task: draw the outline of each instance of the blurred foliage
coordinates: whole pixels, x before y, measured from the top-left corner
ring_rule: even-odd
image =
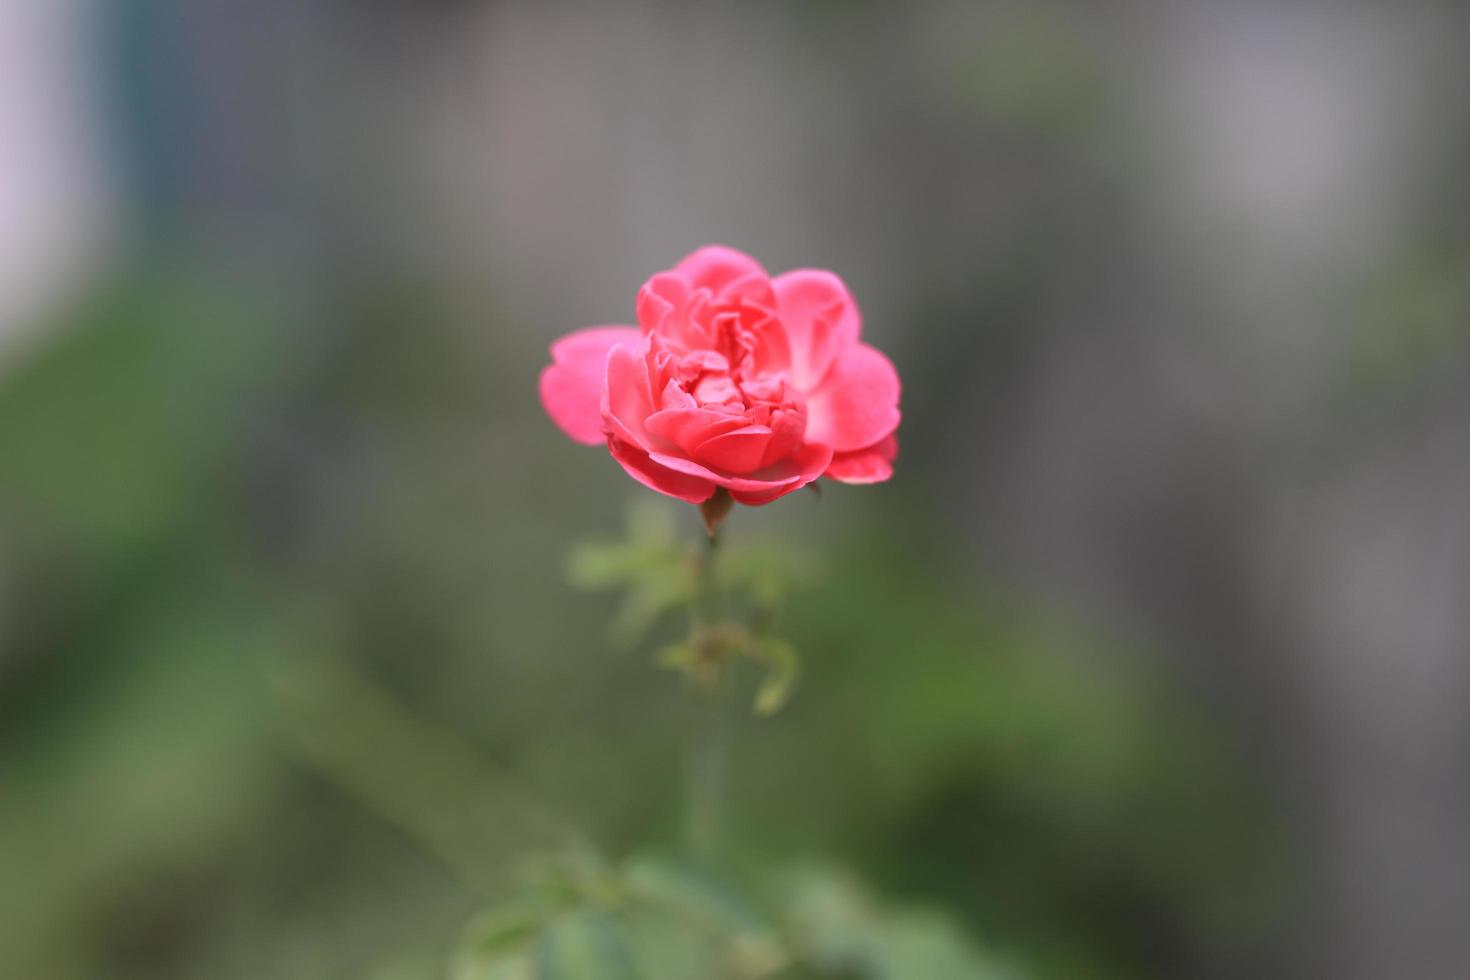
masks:
[[[1404,258],[1370,278],[1363,290],[1350,358],[1353,380],[1372,387],[1383,387],[1419,379],[1434,366],[1447,363],[1470,342],[1470,254],[1425,249]]]
[[[1000,977],[989,950],[1029,978],[1148,976],[1169,944],[1247,948],[1271,910],[1274,855],[1257,793],[1201,704],[1166,683],[1150,659],[1001,591],[953,561],[929,500],[869,494],[859,533],[825,548],[821,564],[763,533],[774,507],[734,515],[711,580],[733,597],[722,616],[791,645],[765,648],[767,662],[803,651],[804,690],[770,719],[737,713],[727,819],[728,866],[719,873],[688,863],[679,842],[679,690],[645,661],[607,655],[605,621],[654,650],[678,642],[697,521],[680,505],[646,500],[629,537],[577,550],[569,571],[586,586],[633,588],[624,604],[567,591],[555,559],[582,527],[610,526],[621,477],[599,459],[548,439],[524,389],[479,380],[511,369],[466,345],[454,319],[411,296],[371,303],[340,334],[300,336],[289,304],[145,274],[119,278],[0,386],[0,566],[5,584],[0,690],[0,940],[8,974],[37,978],[310,977],[410,980],[443,976],[461,928],[481,907],[499,910],[473,928],[458,967],[485,975],[586,975],[587,964],[705,964],[776,977]],[[821,512],[837,516],[855,499],[832,491]]]
[[[796,585],[811,585],[818,575],[814,559],[792,547],[763,544],[714,547],[715,538],[708,538],[708,547],[681,545],[670,508],[647,498],[631,508],[626,538],[618,541],[600,541],[579,545],[568,558],[568,576],[572,583],[586,589],[622,588],[625,596],[610,631],[614,642],[625,646],[637,641],[673,610],[694,607],[695,615],[688,636],[661,647],[656,662],[706,686],[720,684],[720,673],[740,659],[764,666],[766,673],[755,694],[753,707],[757,715],[769,715],[780,709],[792,693],[800,668],[796,646],[771,631],[787,592]],[[702,622],[699,607],[707,605],[710,622]]]
[[[451,975],[454,980],[478,980],[501,977],[552,980],[584,978],[708,978],[712,980],[903,980],[922,976],[950,980],[998,980],[1009,976],[976,949],[947,917],[934,911],[889,908],[878,903],[847,874],[827,867],[803,866],[776,875],[765,883],[766,904],[749,903],[723,879],[697,867],[653,856],[635,858],[613,869],[588,854],[548,869],[519,903],[486,913],[472,923]]]
[[[844,853],[864,854],[881,882],[898,893],[950,902],[967,910],[978,933],[1025,950],[1030,973],[1041,976],[1133,976],[1173,929],[1211,938],[1225,948],[1243,950],[1268,924],[1280,880],[1267,869],[1283,870],[1246,769],[1224,751],[1208,712],[1165,685],[1144,659],[1116,649],[1089,630],[998,592],[966,603],[889,545],[832,557],[845,574],[792,609],[790,629],[807,654],[812,682],[792,710],[756,735],[747,759],[786,759],[779,769],[744,766],[734,798],[753,839],[769,842],[827,839]],[[792,795],[821,799],[837,812],[863,812],[861,821],[834,821],[828,809],[792,813]]]

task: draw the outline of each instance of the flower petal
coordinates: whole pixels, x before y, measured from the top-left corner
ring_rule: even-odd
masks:
[[[732,495],[737,502],[752,506],[759,506],[773,501],[781,496],[814,482],[829,468],[833,453],[828,447],[818,444],[809,444],[803,446],[789,461],[799,470],[800,477],[792,483],[766,491],[752,491],[732,490]]]
[[[608,441],[609,450],[612,456],[633,479],[658,492],[694,504],[702,503],[714,494],[716,487],[712,481],[689,475],[660,465],[650,459],[649,455],[615,437],[610,437]]]
[[[778,409],[772,412],[767,423],[773,434],[760,465],[769,466],[794,452],[802,441],[805,428],[805,410]]]
[[[783,488],[794,489],[819,477],[832,460],[832,451],[820,446],[816,453],[822,456],[822,468],[813,476],[807,476],[807,467],[811,462],[811,447],[803,447],[799,454],[790,455],[772,466],[739,475],[724,472],[686,458],[664,453],[651,453],[647,456],[660,466],[715,483],[727,489],[745,494],[761,494]]]
[[[861,316],[857,305],[841,279],[832,272],[814,269],[798,269],[780,275],[772,281],[780,316],[789,341],[792,383],[803,390],[812,390],[819,386],[839,354],[857,342],[861,328]]]
[[[690,288],[686,278],[676,273],[667,271],[657,273],[641,286],[635,303],[636,317],[644,333],[657,331],[674,332],[671,328],[663,328],[670,317],[683,318],[688,307]],[[676,324],[679,328],[682,333],[682,325]]]
[[[654,413],[645,420],[645,428],[650,434],[676,445],[686,453],[713,437],[741,428],[749,424],[744,414],[735,414],[697,407],[665,409]]]
[[[893,472],[892,462],[897,457],[898,447],[896,435],[890,435],[882,441],[866,449],[836,454],[825,472],[824,476],[849,484],[865,484],[883,482],[890,478]]]
[[[683,258],[672,270],[684,276],[691,288],[706,288],[715,294],[739,280],[754,276],[768,278],[766,271],[754,258],[735,249],[720,245],[706,245]]]
[[[761,425],[745,425],[731,431],[715,435],[702,442],[691,454],[699,461],[715,469],[731,474],[747,474],[759,468],[772,438],[772,429]]]
[[[900,384],[897,372],[886,356],[866,344],[858,343],[839,354],[823,384],[808,396],[806,440],[827,444],[839,453],[859,450],[873,445],[895,430],[901,420],[898,408]]]
[[[544,408],[553,421],[571,438],[580,443],[593,445],[605,439],[601,403],[605,379],[605,367],[609,351],[617,345],[637,345],[639,333],[636,328],[621,326],[597,326],[576,331],[559,339],[551,347],[552,363],[542,370],[539,381],[539,393]]]
[[[757,274],[738,277],[727,282],[712,293],[720,302],[730,304],[736,303],[755,308],[774,318],[777,302],[770,278],[762,271]]]
[[[649,448],[651,441],[643,422],[654,409],[646,358],[644,354],[629,346],[617,345],[610,350],[606,360],[604,396],[601,407],[606,430],[624,440],[645,449]],[[646,349],[646,340],[642,346]]]

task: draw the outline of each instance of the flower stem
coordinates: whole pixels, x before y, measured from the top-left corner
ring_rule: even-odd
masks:
[[[719,651],[715,649],[714,623],[715,599],[711,565],[718,546],[718,533],[712,530],[693,565],[690,618],[691,642],[707,661],[702,659],[688,677],[689,734],[686,751],[686,832],[691,850],[701,857],[713,857],[719,847],[725,790],[725,775],[731,739],[726,693],[728,686]]]
[[[712,568],[719,541],[718,529],[709,530],[702,547],[693,562],[690,617],[691,625],[691,642],[698,644],[705,638],[701,635],[711,626],[716,611],[713,607],[715,599]]]
[[[718,680],[713,687],[702,692],[692,707],[696,715],[693,724],[694,731],[689,747],[687,770],[688,792],[687,833],[691,851],[702,857],[711,857],[719,851],[725,791],[725,774],[731,739],[725,710],[723,693],[724,683]]]

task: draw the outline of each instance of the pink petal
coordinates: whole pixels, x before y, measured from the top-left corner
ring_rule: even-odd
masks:
[[[673,271],[684,276],[692,288],[704,287],[717,294],[727,286],[739,280],[754,276],[768,278],[765,270],[755,259],[740,251],[721,245],[707,245],[688,255],[677,264]]]
[[[660,272],[649,279],[639,290],[635,305],[637,321],[644,332],[664,331],[666,320],[673,317],[682,319],[688,306],[690,290],[686,277],[673,272]]]
[[[769,310],[749,324],[754,341],[747,370],[759,373],[775,372],[783,375],[790,370],[791,356],[788,339],[784,327],[772,308],[764,308]]]
[[[554,363],[543,369],[539,382],[540,397],[547,414],[571,439],[584,444],[596,444],[604,440],[604,424],[600,408],[604,386],[606,361],[610,350],[619,345],[636,345],[639,335],[637,328],[621,326],[597,326],[576,331],[557,340],[550,348]]]
[[[658,410],[698,410],[698,402],[682,388],[676,379],[671,378],[666,381],[656,404]]]
[[[737,502],[752,506],[763,505],[813,482],[828,469],[832,458],[831,450],[825,446],[814,444],[806,444],[790,459],[799,471],[800,477],[792,483],[765,491],[732,490],[732,495]]]
[[[813,390],[822,382],[836,357],[857,342],[861,328],[861,315],[856,303],[840,278],[827,270],[799,269],[779,275],[771,282],[777,298],[779,312],[790,346],[791,382],[803,390]]]
[[[732,404],[738,407],[741,403],[741,392],[729,375],[706,375],[697,382],[692,393],[695,400],[702,404],[718,405],[723,404]]]
[[[619,345],[613,347],[608,354],[605,369],[605,397],[602,403],[602,415],[606,429],[626,441],[646,449],[651,441],[644,422],[653,409],[646,358],[628,346]]]
[[[716,488],[713,482],[666,468],[652,461],[649,455],[615,437],[608,439],[609,452],[632,478],[658,492],[694,504],[702,503],[714,494]]]
[[[773,491],[795,489],[818,478],[830,463],[831,451],[827,446],[807,444],[796,453],[771,466],[743,475],[734,475],[715,470],[689,459],[656,452],[649,453],[650,458],[661,465],[688,475],[708,480],[735,492],[760,495]]]
[[[740,276],[726,283],[714,292],[721,303],[739,303],[765,311],[774,317],[777,306],[777,300],[770,280],[763,270],[755,274]]]
[[[655,412],[644,421],[646,431],[677,446],[686,453],[711,438],[746,426],[748,421],[743,414],[733,414],[715,411],[707,408],[672,408]]]
[[[890,478],[893,472],[892,462],[897,457],[898,447],[896,435],[890,435],[877,444],[862,450],[840,453],[834,456],[824,475],[841,482],[853,484],[864,484],[882,482]]]
[[[750,492],[763,492],[792,485],[799,479],[800,475],[791,465],[773,467],[766,471],[745,476],[735,476],[718,472],[692,460],[659,452],[651,452],[649,458],[663,466],[691,476],[707,480],[729,489]]]
[[[749,473],[759,468],[772,437],[771,429],[758,425],[746,425],[731,431],[715,435],[700,444],[691,454],[701,462],[723,472],[737,474]]]
[[[801,443],[805,428],[805,416],[803,412],[780,409],[771,413],[767,423],[773,434],[760,465],[770,466],[794,452]]]
[[[900,384],[897,372],[886,356],[866,344],[858,343],[839,354],[823,384],[808,396],[806,440],[827,444],[838,452],[856,451],[875,444],[897,428],[900,418],[898,407]]]

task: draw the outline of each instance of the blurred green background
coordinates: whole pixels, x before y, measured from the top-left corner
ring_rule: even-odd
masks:
[[[645,493],[600,452],[569,444],[542,414],[534,387],[549,341],[584,324],[628,321],[641,280],[707,240],[749,249],[774,271],[812,264],[841,272],[904,378],[903,453],[892,483],[803,494],[729,518],[730,544],[796,554],[813,572],[783,600],[778,627],[803,654],[801,686],[780,714],[738,723],[725,818],[733,868],[762,905],[872,949],[820,976],[1097,978],[1452,976],[1470,959],[1470,627],[1462,597],[1470,575],[1470,118],[1463,110],[1470,18],[1460,4],[947,3],[673,4],[645,3],[23,0],[0,11],[0,955],[5,975],[30,978],[443,978],[474,916],[513,899],[559,854],[643,870],[680,853],[685,692],[653,659],[677,615],[631,644],[610,633],[619,598],[572,587],[567,557],[580,542],[617,539]],[[682,542],[700,534],[692,507],[642,499]]]

